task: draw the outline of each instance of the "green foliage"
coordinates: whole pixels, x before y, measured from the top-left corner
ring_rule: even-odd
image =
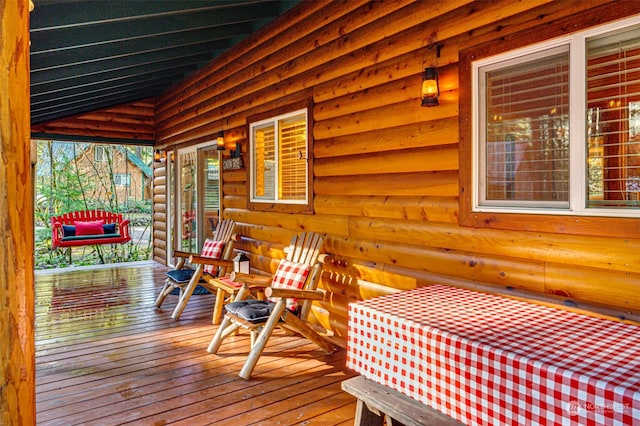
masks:
[[[136,200],[132,201],[129,201],[125,206],[121,206],[120,210],[117,211],[120,213],[142,213],[151,215],[152,211],[152,204],[151,200]]]
[[[123,200],[118,198],[114,176],[114,157],[118,148],[103,144],[104,161],[99,168],[93,157],[93,149],[88,149],[89,144],[63,144],[50,141],[41,141],[37,144],[38,154],[38,169],[36,183],[35,219],[37,228],[35,235],[35,261],[36,269],[56,268],[71,265],[86,265],[147,260],[151,258],[151,234],[150,230],[152,206],[151,200]],[[51,217],[73,211],[96,209],[122,213],[131,221],[130,228],[134,241],[120,245],[100,245],[51,250]],[[136,147],[135,151],[128,149],[129,153],[137,155],[142,158],[151,158],[151,148]],[[94,194],[108,194],[105,196],[98,196]],[[142,187],[138,189],[142,194]]]

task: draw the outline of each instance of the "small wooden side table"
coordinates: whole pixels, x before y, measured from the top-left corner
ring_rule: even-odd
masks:
[[[208,282],[216,288],[216,295],[212,321],[215,326],[221,323],[224,301],[228,297],[233,298],[238,292],[242,288],[243,284],[238,282],[235,282],[228,278],[214,278]]]

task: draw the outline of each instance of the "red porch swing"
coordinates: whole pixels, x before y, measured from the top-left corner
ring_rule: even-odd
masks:
[[[52,250],[61,247],[72,247],[103,244],[122,244],[132,240],[129,231],[129,219],[123,219],[122,214],[115,213],[99,210],[87,210],[83,211],[70,212],[59,216],[51,217],[52,233]]]

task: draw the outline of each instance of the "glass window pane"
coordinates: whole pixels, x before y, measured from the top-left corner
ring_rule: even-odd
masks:
[[[483,173],[480,197],[481,203],[489,205],[540,207],[567,207],[569,200],[569,56],[567,47],[531,57],[520,58],[480,71],[484,84],[484,142],[481,146],[481,153]]]
[[[279,125],[280,135],[280,158],[279,195],[280,199],[289,200],[306,200],[306,187],[307,173],[306,160],[307,156],[306,149],[307,144],[306,137],[306,119],[304,113],[296,116],[281,120]]]
[[[202,214],[203,218],[202,223],[202,244],[205,238],[210,238],[214,233],[219,221],[220,197],[220,172],[217,147],[208,147],[200,150],[200,166],[202,169],[202,186],[203,190],[202,199]]]
[[[180,213],[181,217],[179,250],[194,252],[198,252],[197,242],[196,209],[197,205],[196,180],[196,152],[189,152],[180,155],[180,192],[180,202],[181,200]]]
[[[640,190],[640,25],[622,30],[587,39],[587,132],[588,136],[587,208],[626,208],[639,206],[638,197]]]
[[[254,165],[253,176],[254,180],[253,184],[254,196],[257,199],[275,200],[275,178],[276,174],[275,153],[275,127],[273,123],[254,128],[253,135],[253,147]]]

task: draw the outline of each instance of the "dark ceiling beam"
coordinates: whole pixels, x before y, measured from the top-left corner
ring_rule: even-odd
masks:
[[[35,8],[30,17],[32,29],[39,31],[46,31],[53,28],[68,27],[76,27],[106,23],[126,22],[139,19],[166,19],[183,15],[204,14],[225,16],[225,14],[239,9],[247,10],[253,7],[268,7],[276,12],[270,12],[269,15],[276,16],[282,12],[283,3],[297,3],[266,0],[174,0],[170,1],[138,0],[109,0],[103,4],[96,2],[78,1],[38,0]]]
[[[208,51],[206,54],[202,54],[152,62],[147,62],[140,64],[116,68],[111,68],[97,72],[80,75],[69,75],[64,78],[44,81],[40,83],[34,83],[32,80],[31,89],[32,100],[34,95],[43,95],[41,94],[53,95],[62,90],[76,86],[87,86],[105,84],[132,77],[141,76],[148,74],[167,73],[173,72],[173,70],[182,70],[183,74],[188,75],[197,69],[203,64],[212,59]]]
[[[31,71],[36,73],[42,70],[46,70],[93,62],[109,63],[123,59],[133,62],[138,62],[137,58],[142,57],[147,53],[160,52],[166,57],[170,57],[173,52],[180,52],[201,51],[206,48],[212,51],[225,50],[233,45],[233,39],[222,39],[224,40],[201,41],[197,40],[190,43],[167,43],[163,40],[155,40],[135,43],[129,42],[125,46],[121,43],[115,43],[103,46],[70,51],[62,51],[55,54],[37,55],[31,58]]]
[[[146,40],[158,37],[179,37],[183,34],[199,31],[208,38],[219,38],[228,37],[229,33],[245,34],[250,33],[258,26],[260,27],[274,17],[269,9],[258,5],[242,14],[237,11],[227,13],[234,16],[182,16],[178,18],[164,19],[142,19],[128,22],[108,23],[97,24],[86,27],[70,27],[54,28],[44,31],[33,29],[30,34],[33,49],[31,53],[35,55],[63,50],[81,48],[88,46],[101,45],[131,40]],[[254,25],[256,20],[262,25]]]
[[[77,105],[90,105],[112,97],[120,93],[129,93],[135,91],[140,91],[153,89],[152,94],[159,94],[156,88],[160,87],[163,91],[169,86],[173,84],[174,80],[169,77],[165,79],[158,79],[154,80],[128,84],[121,87],[106,87],[86,93],[77,93],[67,96],[37,103],[32,110],[38,113],[59,109],[64,109],[65,107]]]
[[[89,102],[93,94],[111,90],[116,92],[122,88],[140,86],[147,83],[157,81],[164,81],[170,83],[181,80],[187,73],[183,66],[172,70],[165,70],[152,73],[149,72],[129,75],[121,78],[108,80],[90,82],[86,84],[77,84],[52,92],[45,92],[38,94],[31,93],[31,107],[37,110],[53,100],[54,98],[55,102],[62,103],[69,99],[80,97]]]
[[[176,62],[186,67],[191,67],[204,64],[223,51],[211,51],[207,49],[198,51],[182,52],[182,54],[175,54],[170,56],[166,56],[156,52],[152,54],[147,54],[142,57],[137,57],[138,61],[135,62],[122,59],[119,63],[115,61],[109,62],[111,66],[107,68],[103,66],[104,64],[96,62],[85,64],[78,64],[74,66],[63,67],[39,72],[32,72],[31,79],[31,84],[32,90],[38,91],[40,86],[48,84],[61,82],[66,85],[73,84],[73,80],[89,78],[98,81],[104,78],[111,78],[112,75],[120,75],[129,71],[136,72],[140,68],[148,67],[153,71],[160,69],[164,66],[172,68]]]
[[[114,58],[102,58],[92,61],[76,63],[69,63],[65,65],[49,68],[34,69],[31,72],[34,81],[38,81],[38,75],[42,72],[44,77],[41,81],[50,78],[54,71],[58,71],[58,78],[66,76],[82,75],[92,71],[95,72],[110,69],[116,69],[135,66],[141,64],[156,62],[169,61],[180,58],[184,58],[208,54],[211,59],[214,52],[221,52],[225,50],[229,42],[225,42],[222,46],[213,43],[198,45],[140,53],[135,52]],[[185,61],[185,66],[189,65]]]

